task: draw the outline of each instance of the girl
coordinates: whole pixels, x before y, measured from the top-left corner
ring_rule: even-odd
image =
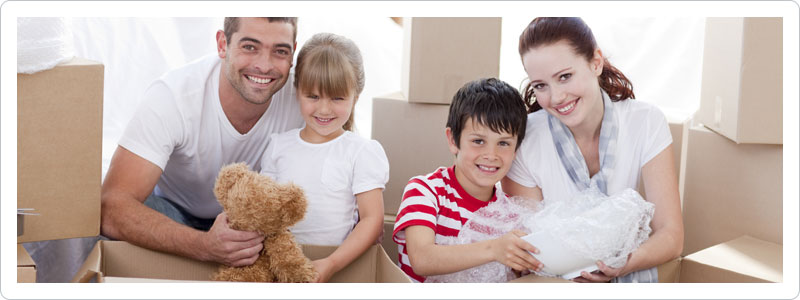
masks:
[[[680,255],[683,245],[683,227],[671,144],[672,140],[664,114],[651,104],[629,100],[634,98],[631,82],[604,58],[588,26],[580,18],[535,18],[520,36],[519,52],[530,82],[526,88],[525,98],[529,106],[527,133],[513,164],[502,185],[506,193],[537,199],[567,199],[594,184],[606,194],[614,194],[626,188],[636,189],[639,177],[643,177],[647,200],[655,204],[655,214],[650,225],[653,231],[648,241],[630,255],[625,266],[616,269],[597,263],[599,271],[590,273],[584,272],[574,281],[583,282],[657,282],[656,266]]]
[[[313,36],[304,46],[298,55],[294,83],[297,89],[297,99],[306,127],[272,135],[261,162],[261,172],[283,183],[291,181],[303,188],[309,203],[306,215],[302,221],[290,229],[299,243],[318,245],[338,245],[338,249],[326,258],[313,261],[314,268],[318,273],[317,282],[327,282],[332,275],[346,266],[377,241],[382,231],[383,213],[382,191],[388,179],[389,165],[382,146],[376,141],[363,138],[351,132],[353,124],[353,108],[364,87],[364,73],[361,55],[356,45],[349,39],[329,33],[321,33]]]

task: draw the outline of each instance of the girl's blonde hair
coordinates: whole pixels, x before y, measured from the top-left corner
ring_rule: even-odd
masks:
[[[358,48],[350,39],[330,33],[317,33],[307,41],[298,54],[294,84],[298,91],[317,91],[325,96],[334,97],[348,96],[354,92],[354,105],[363,89],[365,80],[362,57]],[[353,131],[353,111],[343,126],[345,130]]]

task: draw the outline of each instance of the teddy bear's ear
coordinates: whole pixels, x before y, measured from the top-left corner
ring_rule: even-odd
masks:
[[[217,178],[214,189],[214,193],[219,202],[225,207],[226,193],[238,182],[246,176],[249,171],[250,173],[249,167],[244,163],[236,163],[223,167],[220,171]]]

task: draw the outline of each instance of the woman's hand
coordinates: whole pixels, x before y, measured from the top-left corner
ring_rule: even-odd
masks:
[[[327,258],[312,261],[313,268],[317,272],[317,276],[315,282],[318,283],[323,283],[328,282],[334,273],[333,268],[333,262]]]
[[[612,268],[606,265],[601,261],[597,261],[598,270],[590,273],[585,271],[581,272],[581,276],[573,279],[573,281],[577,282],[586,283],[593,283],[608,282],[614,278],[623,275],[623,270],[625,266],[618,268]]]
[[[538,253],[539,250],[521,238],[525,233],[519,230],[514,230],[492,241],[490,249],[495,261],[499,262],[518,271],[523,271],[528,269],[539,270],[543,267],[541,263],[532,256],[529,252]]]

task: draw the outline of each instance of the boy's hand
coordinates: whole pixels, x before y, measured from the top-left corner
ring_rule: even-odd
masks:
[[[529,252],[536,253],[540,251],[529,243],[520,238],[527,234],[519,230],[514,230],[492,241],[490,247],[494,260],[514,269],[518,271],[523,271],[529,269],[538,271],[543,267],[542,263],[535,259]]]

